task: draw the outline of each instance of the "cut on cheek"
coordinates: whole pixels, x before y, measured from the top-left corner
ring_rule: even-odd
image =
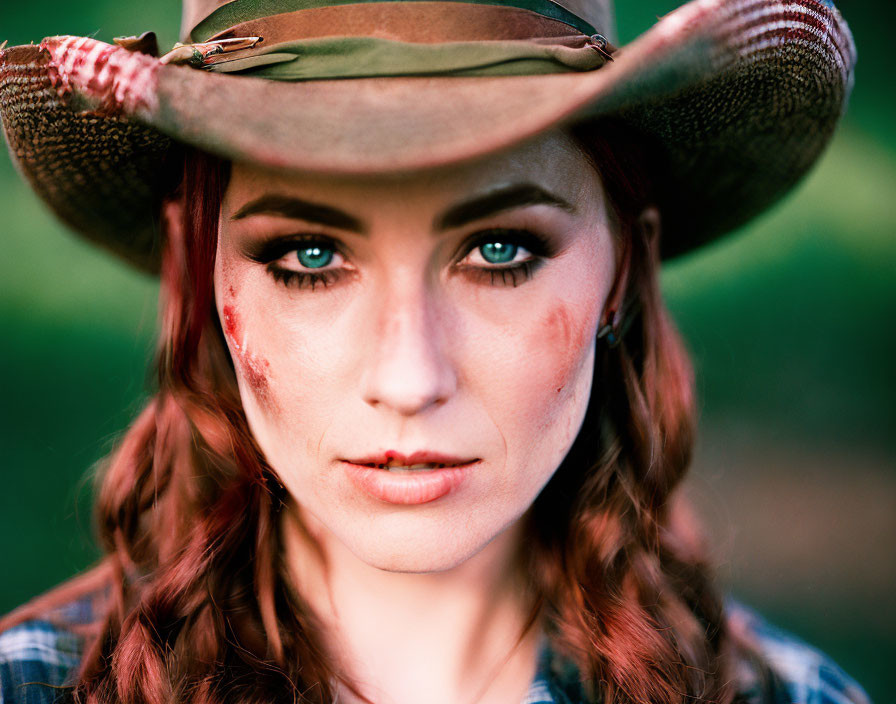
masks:
[[[241,374],[247,384],[261,404],[268,407],[272,405],[272,401],[268,377],[270,368],[269,361],[254,354],[247,349],[244,336],[241,332],[241,324],[235,306],[229,304],[224,306],[222,310],[223,328],[228,341],[234,353],[234,358]]]
[[[242,369],[244,377],[260,402],[267,406],[271,406],[270,387],[269,389],[268,376],[270,366],[268,360],[261,360],[251,355],[245,355],[242,361]]]
[[[225,305],[222,312],[223,322],[223,326],[225,334],[232,347],[236,350],[241,351],[241,344],[239,332],[239,325],[234,307],[230,305]]]

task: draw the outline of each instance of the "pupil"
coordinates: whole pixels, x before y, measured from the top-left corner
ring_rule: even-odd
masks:
[[[316,246],[297,250],[298,261],[306,268],[320,268],[325,266],[331,262],[333,257],[333,250]]]
[[[492,242],[481,246],[480,251],[484,259],[490,263],[506,263],[513,260],[518,250],[518,246],[516,244],[497,242]]]

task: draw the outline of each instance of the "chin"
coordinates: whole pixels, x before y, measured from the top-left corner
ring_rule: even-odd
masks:
[[[385,571],[399,573],[436,573],[448,571],[458,567],[478,554],[503,533],[506,525],[477,526],[469,519],[447,520],[443,517],[436,521],[420,520],[395,520],[395,515],[379,520],[354,534],[343,534],[334,536],[353,553],[355,557],[371,567]]]
[[[460,555],[438,556],[415,554],[406,554],[389,556],[381,559],[365,560],[369,566],[385,572],[408,574],[434,574],[452,570],[467,561],[471,555],[464,554]]]

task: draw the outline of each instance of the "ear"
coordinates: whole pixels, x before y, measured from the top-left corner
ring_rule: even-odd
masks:
[[[171,195],[162,201],[161,212],[161,225],[163,233],[163,266],[162,277],[168,279],[170,275],[179,276],[183,273],[179,271],[165,271],[166,265],[170,270],[173,252],[182,253],[184,236],[183,231],[183,219],[184,209],[182,197]],[[176,258],[177,260],[182,259],[182,254]]]
[[[638,230],[637,235],[640,236],[646,245],[648,251],[658,253],[661,230],[661,217],[658,208],[654,206],[649,206],[642,212],[637,221],[636,226]]]
[[[654,206],[649,206],[642,211],[634,225],[634,231],[622,241],[617,253],[616,276],[605,305],[604,314],[601,326],[608,325],[617,330],[620,326],[630,275],[632,255],[632,243],[636,238],[643,243],[649,252],[658,251],[659,239],[661,228],[661,220],[659,210]]]
[[[161,211],[162,215],[163,227],[167,229],[174,227],[178,228],[182,227],[184,208],[183,198],[178,194],[167,197],[162,203]]]

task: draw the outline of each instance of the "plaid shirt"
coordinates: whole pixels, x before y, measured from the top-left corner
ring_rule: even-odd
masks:
[[[772,673],[771,682],[747,662],[740,663],[737,678],[742,699],[751,704],[870,704],[862,688],[821,652],[763,620],[757,613],[734,601],[728,601],[729,624],[752,641],[767,663]],[[0,704],[51,704],[61,698],[77,669],[83,649],[83,638],[59,624],[82,625],[94,620],[93,601],[87,599],[73,602],[54,615],[54,622],[39,620],[29,621],[0,634]],[[587,704],[574,665],[557,657],[546,644],[541,651],[536,675],[521,704]]]

